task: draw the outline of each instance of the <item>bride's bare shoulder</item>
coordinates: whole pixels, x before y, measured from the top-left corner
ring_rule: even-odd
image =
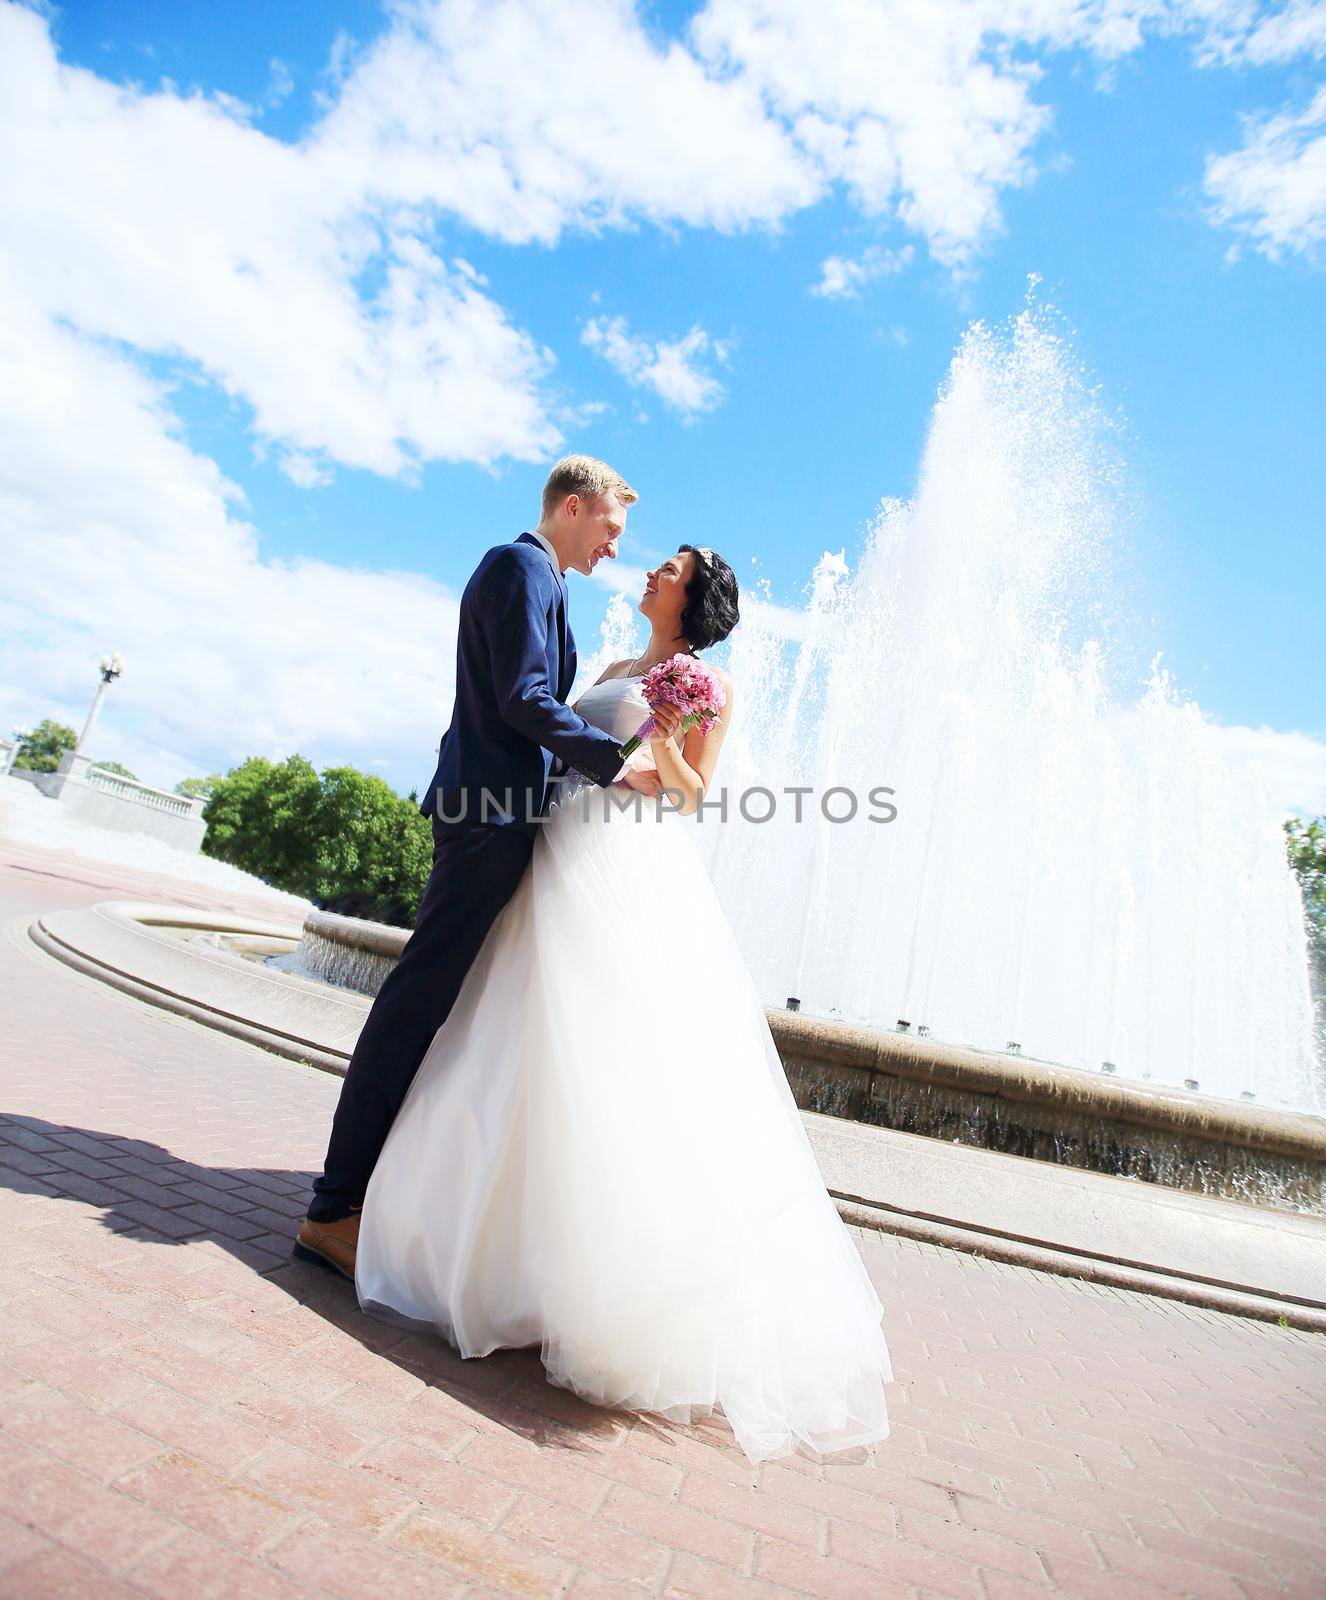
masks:
[[[708,668],[723,686],[730,699],[734,686],[732,676],[724,669],[712,663],[707,663]]]

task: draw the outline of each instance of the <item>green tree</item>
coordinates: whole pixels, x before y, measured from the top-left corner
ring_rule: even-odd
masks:
[[[203,851],[245,869],[277,887],[307,897],[325,909],[412,927],[431,864],[432,832],[413,799],[402,799],[382,778],[346,766],[325,769],[320,779],[306,759],[293,755],[280,765],[254,757],[223,776],[214,775],[202,815],[207,824]]]
[[[1308,931],[1312,989],[1316,1010],[1318,1039],[1326,1052],[1326,825],[1321,817],[1308,822],[1293,817],[1284,823],[1290,863],[1298,878],[1302,893]]]
[[[121,764],[115,761],[98,761],[91,764],[97,769],[110,772],[134,781],[138,781],[135,774]]]
[[[223,781],[221,773],[214,773],[205,778],[186,778],[176,783],[173,793],[188,798],[208,798],[217,784]]]
[[[293,754],[279,765],[261,757],[252,757],[226,774],[214,787],[201,813],[207,826],[202,851],[259,876],[271,885],[312,898],[317,843],[314,832],[320,794],[317,772],[305,758]]]
[[[312,896],[327,908],[405,926],[412,926],[431,861],[432,829],[413,804],[403,799],[381,778],[344,765],[323,771],[317,827],[317,863]]]
[[[43,720],[21,744],[19,752],[13,763],[14,767],[39,772],[54,772],[58,769],[63,752],[76,748],[77,736],[73,729],[48,718]]]

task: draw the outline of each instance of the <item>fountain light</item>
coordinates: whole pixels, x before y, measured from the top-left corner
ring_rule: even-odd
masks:
[[[896,1025],[896,1030],[900,1033],[907,1033],[910,1029],[910,1021],[898,1018]]]
[[[1116,1073],[1116,1065],[1113,1061],[1103,1060],[1101,1064],[1101,1068],[1102,1072],[1110,1074]]]
[[[786,1009],[791,1012],[799,1012],[801,1003],[799,997],[787,997]]]
[[[1190,1078],[1185,1078],[1184,1083],[1185,1090],[1193,1091],[1197,1091],[1199,1087],[1198,1080]]]
[[[929,1025],[922,1024],[918,1025],[917,1032],[918,1036],[925,1037],[930,1037],[930,1029]]]
[[[1006,1053],[1016,1054],[1020,1054],[1021,1047],[1019,1042],[1015,1041],[1007,1041],[1005,1047]]]

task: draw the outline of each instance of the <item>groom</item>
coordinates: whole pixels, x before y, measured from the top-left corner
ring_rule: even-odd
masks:
[[[299,1258],[332,1268],[353,1280],[359,1218],[366,1187],[396,1114],[436,1032],[446,1018],[490,927],[510,898],[531,858],[536,829],[563,771],[551,772],[553,758],[606,786],[618,779],[650,796],[659,788],[657,773],[626,769],[618,741],[564,704],[576,674],[576,651],[567,618],[566,568],[589,575],[602,557],[613,558],[636,492],[611,467],[593,457],[574,454],[556,463],[546,483],[538,528],[485,552],[463,592],[459,610],[455,706],[428,795],[418,809],[433,822],[433,862],[412,935],[373,1003],[352,1055],[336,1109],[325,1164],[292,1252]]]

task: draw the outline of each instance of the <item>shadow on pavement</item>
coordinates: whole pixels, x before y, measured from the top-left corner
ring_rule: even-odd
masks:
[[[437,1330],[399,1326],[361,1312],[353,1284],[338,1274],[292,1259],[290,1249],[311,1188],[313,1173],[278,1169],[207,1167],[181,1158],[148,1141],[11,1114],[0,1114],[0,1186],[14,1193],[71,1201],[102,1212],[95,1220],[117,1236],[161,1246],[211,1244],[235,1258],[289,1298],[353,1339],[374,1357],[412,1375],[502,1427],[541,1444],[580,1450],[603,1448],[629,1423],[674,1440],[679,1426],[658,1417],[592,1405],[547,1380],[537,1344],[464,1360]],[[727,1453],[740,1454],[720,1415],[696,1420],[694,1434]],[[326,1331],[289,1350],[291,1359],[317,1364]],[[336,1395],[316,1404],[335,1412]],[[199,1317],[206,1316],[207,1299],[197,1300]],[[347,1371],[346,1388],[360,1379]],[[183,1277],[206,1269],[189,1266]],[[234,1291],[229,1281],[217,1296]]]

